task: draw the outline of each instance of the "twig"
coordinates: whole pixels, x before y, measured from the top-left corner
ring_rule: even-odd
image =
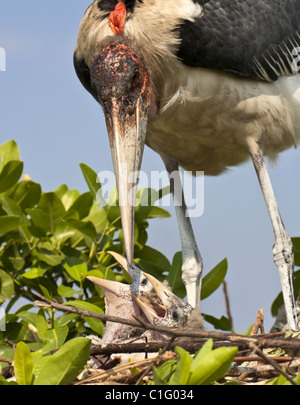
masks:
[[[298,385],[290,375],[284,370],[275,362],[269,357],[264,354],[256,345],[255,343],[251,343],[250,346],[258,356],[260,356],[265,362],[269,364],[276,370],[281,374],[293,385]]]
[[[174,354],[168,352],[163,355],[159,355],[150,359],[146,359],[135,361],[129,363],[121,364],[109,370],[98,370],[92,371],[92,375],[81,381],[74,384],[79,385],[100,384],[109,381],[110,384],[117,381],[119,383],[125,381],[132,376],[131,369],[134,368],[148,367],[153,365],[157,366],[161,364],[167,360],[174,358]]]
[[[236,363],[249,362],[257,362],[261,361],[261,357],[259,356],[238,356],[234,358],[234,362]],[[280,363],[283,362],[290,362],[296,360],[300,360],[300,357],[281,356],[271,356],[272,360]]]
[[[141,328],[141,327],[147,330],[154,330],[168,334],[172,336],[199,339],[204,339],[211,338],[220,341],[228,341],[233,343],[241,348],[249,347],[250,343],[254,343],[260,347],[268,347],[272,348],[279,347],[285,349],[291,349],[300,350],[300,340],[295,339],[291,340],[285,339],[269,339],[267,335],[246,336],[242,335],[225,332],[209,331],[199,331],[192,329],[181,329],[171,328],[159,325],[149,324],[151,323],[141,320],[138,321],[134,320],[128,320],[118,317],[110,316],[92,311],[83,310],[69,305],[60,304],[56,302],[47,299],[43,296],[43,301],[35,301],[35,305],[42,307],[52,307],[64,312],[75,313],[82,316],[92,317],[106,321],[116,322]]]
[[[149,373],[152,368],[152,364],[150,364],[144,371],[140,376],[136,382],[136,385],[140,385],[139,384],[144,377]],[[160,356],[164,356],[162,355],[169,349],[173,342],[174,342],[175,338],[176,337],[172,336],[169,342],[168,342],[160,353]]]
[[[227,283],[224,279],[223,282],[223,290],[225,299],[226,311],[227,315],[231,325],[231,329],[233,330],[233,319],[231,313],[229,297],[228,293],[227,284]]]
[[[262,334],[264,334],[264,323],[263,325],[264,318],[263,309],[259,309],[256,318],[256,320],[254,324],[250,333],[250,335],[257,335],[259,329],[260,329]]]
[[[4,359],[0,358],[0,362],[4,362],[10,364],[14,363],[13,362],[12,360]]]

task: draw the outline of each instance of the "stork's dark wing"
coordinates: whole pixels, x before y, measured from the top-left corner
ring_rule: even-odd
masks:
[[[297,59],[300,54],[300,0],[193,0],[203,5],[204,15],[193,22],[185,21],[179,28],[181,43],[178,52],[178,56],[184,64],[195,67],[200,67],[224,70],[238,75],[271,81],[277,80],[279,76],[298,73],[300,68],[297,64]]]
[[[98,101],[97,96],[95,89],[91,86],[90,70],[83,59],[81,61],[77,56],[75,51],[74,55],[73,60],[75,70],[78,77],[81,83],[85,88],[88,92],[90,92],[93,97]]]

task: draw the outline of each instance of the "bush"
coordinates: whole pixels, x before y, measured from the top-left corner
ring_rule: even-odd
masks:
[[[90,359],[90,340],[84,337],[89,334],[102,335],[104,325],[102,320],[73,313],[61,313],[50,307],[38,308],[33,303],[41,297],[103,314],[105,310],[103,292],[85,277],[89,275],[129,283],[128,277],[107,251],[116,251],[125,257],[125,252],[116,189],[111,190],[108,204],[104,204],[100,184],[94,171],[85,164],[80,164],[89,191],[82,193],[63,184],[52,192],[43,192],[41,185],[24,175],[22,179],[23,164],[20,160],[18,147],[14,141],[9,141],[0,146],[0,370],[5,368],[14,361],[14,370],[16,381],[9,382],[0,374],[0,384],[67,384],[73,381]],[[139,189],[138,193],[139,203],[136,208],[135,225],[135,262],[138,267],[160,279],[166,278],[175,294],[185,297],[185,289],[181,278],[182,252],[176,252],[171,263],[163,254],[147,245],[147,229],[152,218],[169,218],[169,213],[155,204],[168,190]],[[212,342],[208,341],[193,358],[182,348],[175,349],[180,359],[169,361],[154,370],[154,384],[208,384],[220,378],[227,370],[236,352],[236,348],[212,349]],[[227,260],[223,259],[202,280],[201,300],[208,298],[222,283],[227,273]],[[219,319],[206,314],[204,319],[217,329],[231,331],[232,327],[228,318],[223,316]],[[300,266],[300,238],[294,238],[296,266]],[[282,294],[278,294],[272,306],[272,314],[276,314],[282,302]],[[300,270],[295,273],[296,292],[300,291]],[[282,376],[269,383],[280,384],[283,380]]]
[[[43,192],[41,185],[35,182],[26,175],[21,179],[24,164],[20,160],[18,147],[14,141],[9,141],[0,146],[0,318],[5,314],[4,320],[0,321],[0,358],[10,360],[14,358],[12,345],[17,344],[15,363],[17,382],[21,384],[38,383],[43,381],[45,370],[43,364],[53,376],[53,383],[68,383],[74,378],[74,370],[64,379],[60,379],[62,370],[55,371],[58,363],[67,370],[70,364],[68,354],[74,351],[75,346],[80,349],[79,361],[75,368],[78,373],[88,359],[89,340],[83,337],[88,334],[93,333],[101,336],[104,326],[102,320],[73,314],[60,314],[52,308],[36,308],[33,302],[41,296],[62,303],[67,303],[80,308],[103,313],[105,309],[103,291],[86,279],[86,274],[128,283],[128,276],[124,274],[112,257],[106,251],[112,250],[125,255],[116,189],[111,190],[108,204],[99,207],[98,201],[103,201],[101,186],[94,171],[85,164],[79,164],[88,187],[88,192],[81,193],[76,189],[70,190],[64,183],[52,192]],[[168,212],[155,204],[168,190],[139,189],[138,194],[140,201],[136,208],[135,229],[135,262],[137,266],[160,279],[166,277],[175,294],[184,298],[185,289],[181,279],[181,252],[176,253],[171,263],[163,254],[147,245],[147,229],[151,218],[166,218],[170,216]],[[220,286],[226,274],[227,262],[225,258],[203,279],[202,300],[207,297]],[[219,320],[212,317],[207,318],[216,327],[231,330],[231,325],[227,318],[223,317]],[[66,360],[55,362],[60,355],[64,358],[63,353],[67,353]],[[0,367],[6,367],[8,363],[0,362]],[[54,357],[49,355],[58,349]],[[23,370],[28,370],[25,376]]]

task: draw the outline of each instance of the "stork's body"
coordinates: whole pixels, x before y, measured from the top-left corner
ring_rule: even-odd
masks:
[[[278,153],[297,144],[300,138],[300,79],[297,58],[300,42],[300,0],[260,0],[220,0],[124,0],[121,5],[115,0],[93,1],[81,23],[75,54],[75,68],[82,83],[104,107],[121,201],[126,201],[125,177],[120,170],[121,163],[129,163],[128,172],[140,169],[141,154],[145,143],[161,155],[169,172],[175,171],[178,165],[190,171],[204,171],[206,175],[217,175],[229,168],[252,158],[267,205],[275,234],[274,260],[279,268],[290,327],[296,328],[292,282],[293,257],[291,240],[284,229],[263,159],[263,154],[274,159]],[[189,303],[198,307],[202,260],[196,245],[190,223],[186,217],[184,204],[176,208],[183,250],[183,278],[186,284]],[[127,258],[132,263],[133,253],[133,209],[123,207],[123,224]],[[175,201],[181,197],[173,189]]]

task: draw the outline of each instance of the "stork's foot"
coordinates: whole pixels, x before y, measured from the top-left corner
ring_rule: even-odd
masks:
[[[202,281],[201,277],[203,266],[202,260],[195,257],[191,257],[184,260],[182,266],[182,279],[185,285],[187,294],[187,300],[190,305],[194,308],[200,309],[201,279]]]
[[[285,229],[276,200],[271,182],[264,159],[263,151],[261,143],[255,141],[251,138],[248,138],[248,144],[249,150],[257,175],[270,217],[275,237],[275,244],[273,250],[273,254],[274,260],[278,268],[279,272],[286,313],[289,329],[298,330],[296,308],[294,296],[293,275],[294,256],[293,255],[293,247],[291,239]]]
[[[293,278],[294,256],[294,248],[291,239],[285,231],[281,236],[280,241],[276,242],[273,249],[273,253],[274,261],[278,268],[283,296],[285,307],[287,322],[291,329],[296,330],[299,328],[298,323],[296,306],[294,296]]]

